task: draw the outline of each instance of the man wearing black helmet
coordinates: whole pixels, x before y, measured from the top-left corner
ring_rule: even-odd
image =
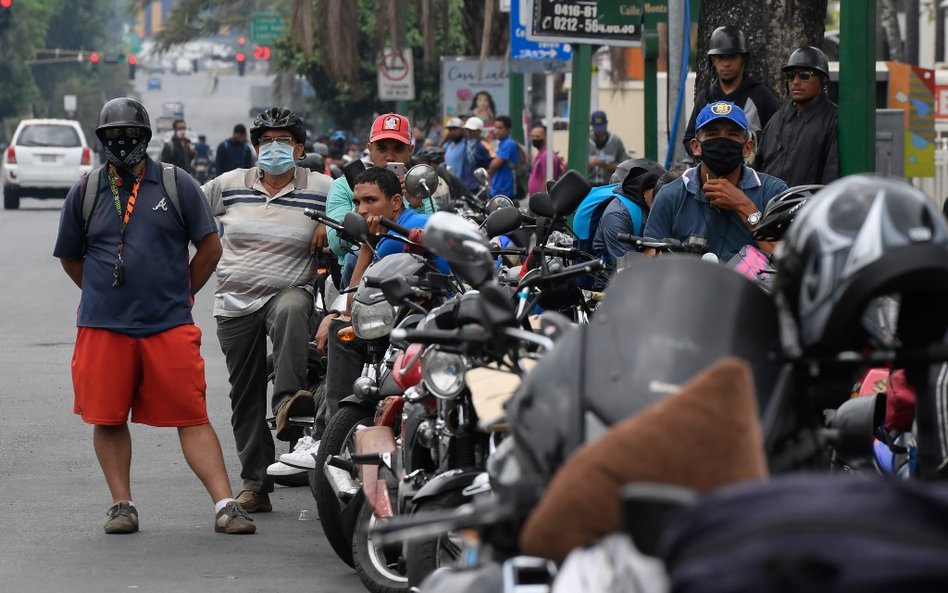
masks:
[[[212,497],[216,508],[215,532],[254,533],[254,522],[234,499],[217,436],[209,422],[206,409],[204,363],[200,353],[201,330],[193,323],[191,309],[194,295],[207,282],[221,255],[220,239],[206,201],[193,177],[173,165],[155,163],[145,153],[152,134],[148,114],[139,101],[119,97],[104,104],[96,131],[109,163],[93,171],[72,188],[64,203],[54,255],[59,258],[65,271],[81,290],[77,336],[72,365],[75,396],[74,411],[93,427],[93,445],[113,500],[105,527],[106,534],[138,532],[138,511],[132,499],[130,482],[131,438],[127,421],[152,425],[177,427],[183,454]],[[194,256],[189,258],[189,243],[197,247]]]
[[[697,115],[707,104],[717,101],[727,101],[738,105],[746,115],[750,132],[754,135],[758,134],[778,110],[780,106],[778,101],[770,89],[745,72],[750,55],[746,47],[744,35],[740,29],[730,26],[722,26],[712,31],[708,53],[708,66],[712,73],[712,80],[707,89],[701,89],[697,94],[691,117],[683,138],[683,144],[687,153],[692,156],[691,139],[695,137],[695,124]]]
[[[829,79],[828,62],[822,51],[815,47],[805,46],[793,51],[783,69],[789,100],[765,126],[756,157],[756,169],[785,180],[791,187],[806,184],[828,184],[839,177],[838,134],[838,107],[826,96],[825,89]]]
[[[223,233],[223,255],[217,269],[218,280],[214,309],[221,348],[225,356],[231,386],[232,426],[242,469],[243,489],[237,499],[248,512],[269,512],[272,508],[268,495],[273,489],[273,479],[266,471],[274,461],[275,449],[267,422],[267,337],[273,345],[274,386],[270,407],[276,418],[277,439],[290,440],[289,416],[314,414],[314,401],[307,382],[307,356],[314,305],[313,287],[317,252],[326,242],[325,232],[302,212],[305,207],[324,212],[330,181],[326,175],[296,166],[303,154],[306,132],[301,118],[287,109],[273,107],[258,115],[249,134],[257,152],[258,167],[232,170],[203,186]]]

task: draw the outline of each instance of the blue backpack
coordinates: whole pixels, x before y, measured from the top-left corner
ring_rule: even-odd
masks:
[[[640,235],[643,229],[642,208],[637,204],[616,192],[620,184],[615,183],[593,188],[582,201],[574,216],[573,223],[573,230],[577,237],[577,248],[590,253],[593,251],[593,241],[603,213],[610,202],[615,198],[619,198],[626,207],[632,219],[634,235]]]

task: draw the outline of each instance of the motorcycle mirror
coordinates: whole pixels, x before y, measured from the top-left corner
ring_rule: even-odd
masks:
[[[873,444],[875,436],[875,429],[882,424],[885,416],[886,399],[885,394],[873,394],[846,400],[835,412],[828,421],[828,426],[832,431],[831,443],[835,451],[842,459],[851,464],[870,459],[873,453]]]
[[[537,216],[548,218],[552,218],[555,214],[549,193],[543,192],[539,192],[531,195],[529,202],[529,209]]]
[[[361,174],[366,168],[366,164],[360,159],[353,159],[342,167],[343,174],[344,174],[350,189],[354,189],[355,181],[359,174]]]
[[[479,167],[474,170],[473,174],[475,178],[480,185],[487,185],[489,181],[489,175],[485,168]]]
[[[505,327],[515,327],[517,323],[517,317],[509,292],[496,283],[487,283],[479,288],[480,294],[478,301],[480,306],[482,322],[484,326],[489,332],[493,333],[495,329]]]
[[[429,219],[423,234],[423,246],[432,253],[443,258],[452,264],[452,268],[466,282],[476,287],[488,280],[493,272],[493,263],[488,242],[475,226],[459,216],[442,211],[434,213]]]
[[[512,207],[516,208],[516,204],[507,196],[500,194],[490,199],[487,203],[485,208],[488,214],[490,214],[501,208],[508,208]]]
[[[485,221],[483,226],[486,232],[487,237],[495,237],[518,229],[522,223],[522,216],[519,210],[515,207],[505,207],[494,211],[489,215]]]
[[[587,180],[578,172],[574,170],[568,170],[550,189],[549,194],[553,209],[557,215],[565,217],[575,210],[590,191],[591,187]]]
[[[358,214],[350,211],[345,216],[343,220],[343,232],[348,240],[355,242],[367,242],[368,231],[368,227],[364,218]]]
[[[387,278],[380,283],[380,288],[387,301],[394,306],[400,305],[405,300],[412,296],[414,292],[411,286],[403,276],[395,276],[397,277]]]
[[[411,195],[425,199],[431,198],[439,186],[440,180],[436,170],[430,166],[425,164],[418,164],[407,171],[405,178],[405,187],[407,192]]]

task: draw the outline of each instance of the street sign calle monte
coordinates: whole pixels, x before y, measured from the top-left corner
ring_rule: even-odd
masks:
[[[277,12],[252,12],[251,29],[251,37],[254,43],[268,45],[272,43],[283,34],[285,26],[283,16]]]
[[[642,43],[642,28],[640,24],[607,25],[600,22],[598,18],[598,0],[529,0],[528,14],[531,25],[528,29],[527,38],[534,41],[595,44],[630,47],[640,47]]]

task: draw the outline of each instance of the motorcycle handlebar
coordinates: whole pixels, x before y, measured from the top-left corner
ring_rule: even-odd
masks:
[[[625,233],[618,233],[615,238],[621,242],[632,244],[638,249],[651,248],[659,251],[701,254],[707,252],[707,246],[703,244],[688,242],[683,243],[678,240],[670,238],[662,239],[656,239],[645,237],[637,236]]]
[[[379,224],[407,238],[412,230],[404,227],[395,222],[388,219],[384,217],[380,217]]]
[[[412,343],[416,343],[432,345],[455,345],[461,342],[478,343],[488,342],[488,337],[483,328],[476,326],[468,326],[453,330],[427,329],[393,329],[390,335],[391,341],[406,341]]]
[[[307,208],[303,210],[303,214],[319,223],[321,223],[337,231],[342,231],[343,228],[342,224],[333,219],[329,218],[313,209]]]
[[[519,286],[520,289],[527,288],[536,285],[580,275],[592,273],[601,270],[603,266],[602,260],[592,260],[566,267],[559,271],[551,274],[537,276],[526,281]]]

